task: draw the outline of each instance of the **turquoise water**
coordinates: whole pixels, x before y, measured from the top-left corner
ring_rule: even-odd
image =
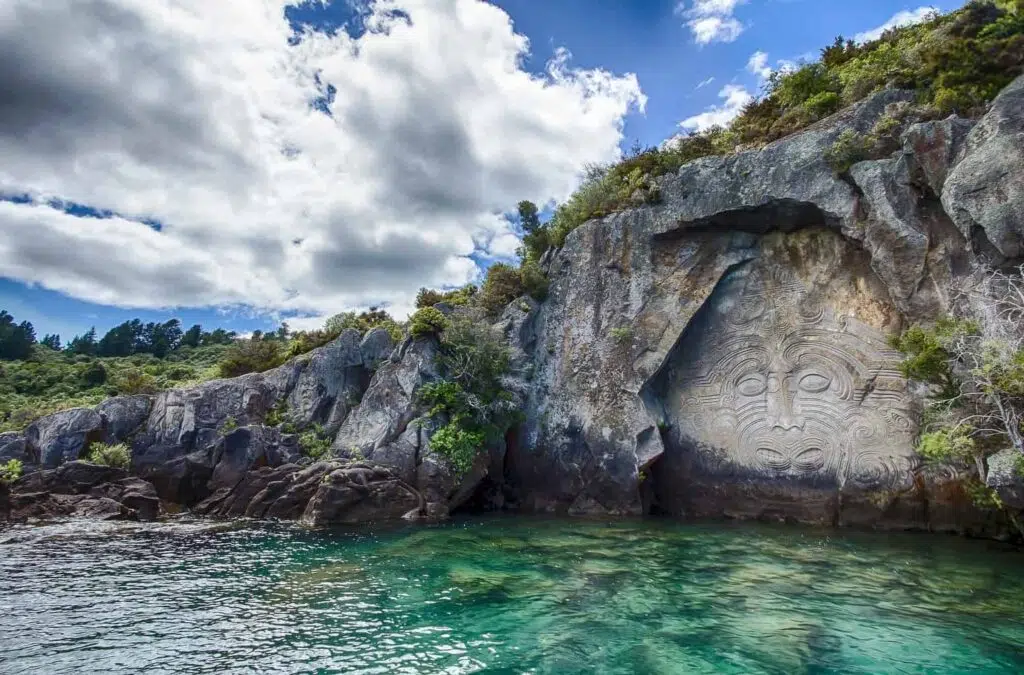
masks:
[[[689,525],[658,521],[604,523],[503,518],[352,532],[312,532],[289,526],[217,526],[186,522],[150,525],[68,524],[0,531],[0,673],[327,673],[1019,673],[1024,672],[1024,555],[991,544],[930,535],[852,534],[769,526]]]

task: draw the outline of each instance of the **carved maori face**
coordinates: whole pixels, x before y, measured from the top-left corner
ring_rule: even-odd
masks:
[[[702,463],[713,471],[740,471],[775,477],[811,477],[871,486],[903,480],[908,474],[912,458],[913,425],[905,382],[896,368],[900,356],[887,348],[881,335],[864,324],[809,301],[805,291],[795,280],[749,273],[716,293],[708,322],[681,347],[693,356],[676,378],[677,411],[681,432],[700,451]]]

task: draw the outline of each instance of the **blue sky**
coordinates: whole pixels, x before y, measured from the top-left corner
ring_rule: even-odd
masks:
[[[280,316],[331,314],[330,303],[351,301],[353,307],[373,303],[374,257],[379,251],[345,257],[342,244],[332,248],[333,235],[321,237],[313,224],[291,238],[297,249],[319,240],[322,250],[310,249],[309,258],[313,265],[326,265],[316,275],[317,303],[290,308],[287,298],[315,292],[300,288],[303,281],[299,276],[271,292],[278,269],[290,275],[307,262],[293,250],[253,244],[253,259],[265,265],[257,270],[247,263],[245,269],[253,269],[253,278],[242,283],[236,270],[204,270],[228,289],[219,294],[206,294],[201,287],[201,275],[194,290],[180,290],[173,274],[176,263],[160,276],[149,279],[146,266],[147,255],[158,261],[182,254],[159,241],[161,220],[174,224],[192,219],[190,246],[218,246],[214,239],[205,240],[202,233],[218,230],[218,218],[232,221],[234,241],[246,241],[246,229],[240,211],[231,211],[234,198],[249,200],[258,188],[232,185],[229,199],[220,198],[205,212],[188,211],[178,196],[157,194],[160,186],[143,183],[152,159],[187,151],[187,144],[175,141],[163,145],[151,139],[155,126],[140,136],[147,150],[121,166],[108,167],[104,174],[120,174],[119,182],[108,190],[84,188],[60,171],[74,171],[60,154],[67,151],[65,146],[44,148],[53,154],[53,162],[40,169],[33,158],[40,154],[39,146],[26,149],[24,164],[15,163],[0,175],[0,196],[6,195],[9,203],[20,188],[26,193],[33,190],[71,202],[79,194],[90,195],[96,209],[125,215],[124,229],[148,223],[151,233],[141,232],[139,246],[149,247],[136,256],[131,251],[117,251],[126,260],[138,259],[138,270],[132,273],[130,263],[124,273],[137,275],[146,292],[136,289],[92,254],[92,266],[85,265],[54,284],[37,265],[19,264],[17,258],[0,268],[6,278],[0,280],[0,308],[5,308],[20,320],[32,320],[39,334],[56,332],[66,339],[95,325],[101,332],[122,321],[137,317],[149,322],[177,316],[187,325],[198,322],[210,329],[219,326],[243,332],[274,327]],[[559,48],[571,51],[571,68],[607,71],[617,77],[633,72],[647,102],[643,113],[628,104],[629,93],[607,94],[609,107],[623,104],[622,114],[609,113],[606,132],[594,137],[593,145],[614,141],[614,120],[625,119],[621,148],[626,149],[636,140],[652,146],[680,131],[680,122],[724,103],[721,93],[728,84],[756,95],[762,80],[747,66],[754,52],[765,52],[768,67],[778,67],[780,62],[812,58],[837,35],[851,36],[880,26],[900,12],[917,10],[925,4],[895,0],[861,0],[857,3],[835,0],[703,0],[711,8],[728,9],[713,16],[737,23],[743,30],[729,39],[698,44],[695,32],[686,24],[701,19],[691,1],[679,12],[675,0],[544,0],[500,0],[495,3],[511,16],[515,32],[529,37],[531,53],[522,65],[529,72],[542,75]],[[509,250],[507,242],[499,247],[495,242],[508,235],[491,223],[488,244],[479,244],[479,230],[471,234],[475,243],[453,258],[447,253],[422,264],[432,275],[435,268],[444,270],[424,282],[455,281],[473,273],[469,259],[483,264]],[[304,24],[315,30],[331,30],[347,24],[357,37],[361,31],[359,16],[347,3],[338,0],[323,7],[315,3],[286,10],[293,29]],[[539,195],[557,194],[565,182],[566,167],[558,166],[541,178],[512,176],[509,181]],[[272,188],[267,199],[296,199],[300,203],[319,204],[322,194],[311,189],[308,177],[289,186],[287,197]],[[359,229],[358,247],[373,239],[374,223],[354,216],[338,216],[326,206],[326,222],[346,222],[346,227]],[[72,213],[78,220],[54,218],[53,231],[66,234],[75,227],[92,228],[97,224],[94,212],[80,210]],[[31,254],[43,260],[73,255],[82,248],[77,243],[61,244],[63,240],[54,236],[50,254],[34,249]],[[413,256],[418,245],[397,225],[382,224],[379,231],[394,231],[399,245],[388,243],[388,252],[404,247]],[[139,104],[148,115],[161,107],[178,104],[157,87],[150,98]],[[135,126],[122,133],[117,127],[100,132],[82,129],[97,138],[112,138],[113,148],[127,144],[123,139],[139,131]],[[190,301],[227,300],[224,308],[159,308],[163,296],[171,306]],[[4,213],[0,209],[0,228],[18,228],[13,236],[23,243],[34,237],[35,225],[3,223]],[[367,142],[383,142],[381,128],[374,119],[360,119],[344,129],[374,129]],[[284,217],[259,225],[286,239],[291,224]],[[203,117],[166,122],[207,138],[205,130],[196,131]],[[400,308],[413,280],[381,299]],[[424,135],[436,135],[450,131],[451,123],[423,121]],[[205,139],[190,156],[173,160],[187,163],[192,175],[203,176],[204,168],[195,169],[194,154],[205,151]],[[446,200],[433,198],[417,208],[417,214],[431,222],[430,203],[448,209]],[[402,201],[409,164],[400,171],[392,195]],[[269,308],[262,313],[241,307],[250,298],[270,297],[275,293],[283,293],[274,300],[253,300],[253,304]],[[502,188],[485,208],[507,201],[508,208],[514,206],[511,194]],[[176,194],[204,194],[202,180],[196,178],[197,185],[183,185]],[[958,7],[961,2],[934,0],[928,4],[944,12]],[[340,74],[332,76],[328,64],[317,81],[322,85],[344,79]],[[416,267],[403,258],[385,257],[381,265],[392,264],[400,268]],[[325,181],[324,194],[343,189],[347,183],[339,178],[337,182]],[[185,70],[168,65],[168,87],[174,84]],[[445,229],[431,235],[430,242],[456,235],[456,230]],[[219,180],[226,170],[215,156],[209,160]],[[109,148],[76,146],[76,153],[101,153]],[[331,92],[331,105],[336,94],[344,105],[348,91],[344,86]],[[24,36],[0,33],[0,47]],[[253,17],[253,33],[264,26],[256,20],[272,23],[271,19]],[[160,57],[172,59],[176,47],[171,43]],[[584,157],[587,138],[573,144]],[[302,147],[302,157],[314,157],[312,145]],[[40,30],[46,32],[53,23],[52,13],[48,24],[39,18]],[[345,293],[332,294],[331,284],[345,285]],[[547,110],[546,124],[559,115],[559,110]],[[102,86],[128,86],[132,84],[103,80]],[[319,158],[309,166],[324,168],[326,159]],[[179,269],[188,270],[192,260],[184,257]],[[300,143],[315,143],[316,135],[302,137]],[[98,248],[101,257],[114,250],[109,246]],[[268,175],[280,176],[282,170],[276,164]],[[400,128],[411,126],[415,134],[416,117]],[[338,148],[346,148],[344,137],[337,139]],[[230,22],[220,26],[218,30],[233,30]],[[621,88],[628,88],[626,80],[616,80]],[[262,112],[262,118],[272,117],[274,112]],[[301,207],[303,215],[316,207]],[[80,98],[90,94],[77,91],[73,94]],[[331,117],[341,118],[340,106]],[[96,24],[98,33],[106,29],[102,24]],[[46,290],[45,284],[64,291]],[[230,139],[236,145],[246,140]],[[544,157],[558,165],[557,158]],[[504,176],[498,166],[495,176]],[[466,218],[477,217],[474,210]],[[210,22],[219,19],[211,13]],[[40,105],[53,105],[46,99]],[[81,143],[78,137],[68,143]],[[23,51],[35,55],[27,46]],[[118,0],[103,0],[116,5]],[[476,147],[475,154],[485,153]]]

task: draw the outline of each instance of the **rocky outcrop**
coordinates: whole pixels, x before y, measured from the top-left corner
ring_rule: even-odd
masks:
[[[897,370],[900,357],[887,346],[887,337],[914,321],[930,319],[949,309],[954,288],[972,273],[984,248],[953,209],[974,157],[1008,143],[1000,176],[990,173],[978,179],[992,195],[1006,191],[1004,203],[969,201],[971,216],[1008,257],[1004,224],[1021,220],[1013,185],[1024,164],[1018,157],[1024,125],[1013,103],[1018,80],[978,124],[956,118],[909,126],[892,157],[858,163],[840,177],[824,161],[830,147],[845,129],[868,132],[890,104],[908,99],[903,92],[881,92],[854,108],[761,150],[694,161],[658,183],[662,203],[590,221],[570,234],[564,247],[547,261],[551,297],[524,321],[504,324],[532,367],[526,422],[518,446],[509,450],[510,478],[525,509],[588,514],[629,514],[657,510],[677,515],[785,519],[807,522],[902,527],[959,527],[973,515],[950,503],[960,476],[925,476],[913,448],[920,402]]]
[[[989,111],[971,131],[963,143],[962,157],[949,172],[942,189],[942,202],[947,212],[967,240],[976,241],[981,237],[1003,258],[1017,260],[1024,257],[1024,167],[1024,77],[1019,77],[996,97]]]
[[[130,397],[42,418],[22,435],[0,435],[0,455],[49,468],[20,480],[0,508],[25,513],[36,493],[39,512],[93,512],[120,517],[153,513],[150,492],[209,516],[294,519],[317,525],[400,518],[443,518],[464,504],[584,515],[625,515],[657,512],[686,517],[760,518],[825,524],[998,533],[1005,524],[972,506],[964,470],[923,465],[914,450],[923,396],[904,379],[887,338],[913,322],[928,321],[949,310],[982,261],[1020,261],[1024,200],[1024,77],[1007,88],[981,120],[903,121],[886,149],[892,155],[858,162],[838,176],[825,159],[845,131],[870,133],[882,117],[907,108],[910,92],[882,91],[851,108],[759,150],[697,160],[655,181],[660,201],[587,222],[542,259],[551,290],[542,304],[526,298],[510,303],[495,326],[511,346],[511,371],[502,384],[521,405],[524,421],[462,475],[430,442],[447,419],[424,408],[418,390],[443,375],[435,338],[407,339],[395,347],[384,330],[344,333],[335,341],[272,370],[146,397]],[[94,440],[132,443],[132,469],[149,487],[109,476],[100,484],[64,489],[51,481]],[[1017,504],[1022,493],[1009,455],[990,458],[989,481],[1007,504]],[[295,432],[323,428],[330,456],[313,462]],[[444,306],[448,316],[465,310]]]
[[[7,495],[0,495],[0,501],[6,501],[5,508],[0,508],[10,520],[44,520],[67,517],[80,517],[109,520],[153,520],[158,516],[160,503],[153,485],[136,477],[129,477],[124,470],[101,466],[73,460],[55,469],[36,472],[23,477],[7,488]]]

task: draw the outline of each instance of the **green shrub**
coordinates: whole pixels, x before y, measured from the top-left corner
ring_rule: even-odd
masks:
[[[509,361],[508,349],[488,326],[474,323],[464,318],[457,318],[446,333],[442,342],[440,363],[445,379],[425,384],[417,392],[420,402],[428,407],[427,417],[443,417],[447,422],[431,437],[431,447],[451,461],[460,476],[472,466],[475,456],[491,443],[496,443],[519,418],[520,414],[510,393],[502,387],[502,376],[508,371]]]
[[[222,435],[226,435],[239,428],[237,420],[232,416],[228,416],[221,424],[219,428],[219,433]]]
[[[300,435],[299,440],[299,445],[303,455],[315,460],[320,460],[328,455],[332,444],[332,440],[320,424],[314,423],[310,429]]]
[[[628,326],[623,327],[618,327],[610,330],[610,335],[615,342],[619,344],[628,344],[633,339],[633,329]]]
[[[489,267],[479,295],[478,301],[480,305],[489,315],[494,316],[498,314],[506,307],[508,303],[524,294],[523,280],[519,270],[505,263],[495,263]]]
[[[845,174],[854,164],[870,158],[874,144],[870,138],[851,129],[843,131],[832,145],[826,152],[825,159],[828,164],[836,174]]]
[[[422,337],[430,335],[440,335],[448,328],[449,322],[443,313],[432,307],[427,307],[417,310],[410,319],[410,334],[414,337]]]
[[[21,476],[23,472],[23,463],[17,459],[11,459],[0,465],[0,483],[10,484],[18,480]]]
[[[131,368],[120,373],[114,380],[114,384],[118,393],[126,395],[151,394],[156,392],[158,388],[155,379],[149,374],[139,369]]]
[[[128,469],[131,462],[131,454],[127,445],[123,443],[113,444],[107,444],[99,442],[94,442],[90,446],[84,460],[90,463],[110,467],[124,469]]]
[[[471,469],[477,455],[484,450],[485,434],[480,431],[472,431],[463,427],[459,421],[453,421],[437,430],[430,440],[430,448],[448,459],[458,475],[463,476]]]
[[[219,365],[220,375],[224,377],[234,377],[253,372],[262,372],[277,367],[284,363],[287,355],[282,343],[276,340],[253,339],[237,340],[229,349]]]
[[[520,277],[523,290],[534,299],[540,302],[544,300],[547,296],[549,288],[549,281],[537,262],[531,260],[527,260],[520,266]]]

